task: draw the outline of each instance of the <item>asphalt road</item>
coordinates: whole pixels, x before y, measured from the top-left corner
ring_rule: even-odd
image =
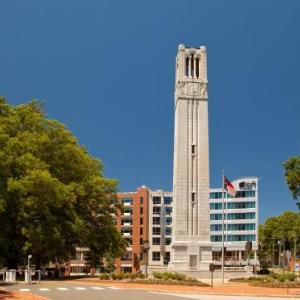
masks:
[[[250,300],[259,299],[256,297],[234,296],[201,295],[197,294],[181,294],[158,292],[154,292],[143,290],[127,289],[123,289],[113,286],[105,286],[89,284],[74,284],[63,282],[42,282],[44,283],[29,285],[21,284],[4,287],[8,290],[15,290],[25,292],[23,293],[29,292],[40,295],[52,300],[64,300],[68,299],[75,300],[172,300],[194,299],[197,300]],[[270,300],[270,297],[259,297],[260,300]],[[286,300],[287,298],[276,298],[276,300]]]

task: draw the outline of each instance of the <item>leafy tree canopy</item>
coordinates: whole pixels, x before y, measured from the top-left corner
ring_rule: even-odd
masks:
[[[287,184],[291,192],[294,199],[300,198],[300,156],[296,156],[294,157],[290,157],[284,164],[285,172],[285,176]],[[299,208],[300,210],[300,205]]]
[[[33,262],[38,266],[46,264],[51,261],[63,261],[68,258],[75,245],[89,247],[91,251],[89,257],[90,263],[94,266],[100,263],[105,256],[112,257],[117,257],[121,255],[126,247],[126,242],[114,226],[112,216],[119,207],[115,204],[117,180],[108,179],[103,176],[103,166],[101,161],[90,156],[85,148],[79,145],[76,139],[64,125],[54,120],[47,119],[40,103],[35,101],[16,106],[9,105],[4,97],[0,97],[0,249],[0,264],[9,267],[15,267],[25,263],[26,257],[29,253],[33,255]]]
[[[281,251],[286,250],[298,251],[298,249],[300,242],[300,213],[290,212],[292,211],[288,211],[277,217],[272,217],[266,220],[264,224],[259,226],[259,238],[260,248],[259,255],[261,263],[271,264],[272,260],[274,261],[274,256],[276,256],[278,262],[278,253],[280,247]]]

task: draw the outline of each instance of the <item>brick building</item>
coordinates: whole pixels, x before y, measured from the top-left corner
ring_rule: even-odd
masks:
[[[143,185],[134,192],[130,192],[118,193],[117,198],[123,203],[124,207],[123,213],[116,216],[116,226],[127,240],[129,245],[128,244],[127,250],[124,256],[116,261],[116,270],[120,272],[138,272],[145,263],[146,257],[144,257],[143,246],[144,241],[149,240],[149,189]]]

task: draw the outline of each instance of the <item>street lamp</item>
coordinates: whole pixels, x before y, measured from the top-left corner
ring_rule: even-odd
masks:
[[[28,256],[28,263],[27,278],[28,284],[32,283],[31,282],[30,266],[30,260],[32,257],[32,256],[30,253]]]
[[[150,244],[148,240],[145,240],[143,243],[143,252],[145,253],[146,257],[146,262],[145,266],[146,266],[145,272],[146,278],[148,275],[148,253],[150,246]]]
[[[281,255],[281,251],[282,241],[278,241],[279,251],[278,260],[278,264],[280,268],[281,266],[281,260],[282,262]]]
[[[271,238],[272,240],[272,268],[274,268],[275,262],[275,243],[274,243],[276,239],[277,238]]]

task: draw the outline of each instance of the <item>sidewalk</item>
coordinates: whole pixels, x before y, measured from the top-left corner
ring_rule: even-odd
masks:
[[[248,296],[261,296],[284,297],[300,297],[300,288],[275,288],[259,287],[250,285],[246,283],[216,283],[213,288],[209,287],[190,286],[170,285],[148,284],[143,284],[126,282],[114,281],[106,281],[94,279],[78,279],[80,280],[67,281],[71,283],[76,283],[80,282],[81,284],[88,283],[110,286],[112,285],[118,287],[131,289],[139,289],[163,292],[188,293],[201,294],[229,295]]]
[[[5,289],[0,288],[0,299],[15,300],[48,300],[48,298],[43,297],[36,295],[32,295],[34,294],[26,292],[8,291],[3,290]]]

